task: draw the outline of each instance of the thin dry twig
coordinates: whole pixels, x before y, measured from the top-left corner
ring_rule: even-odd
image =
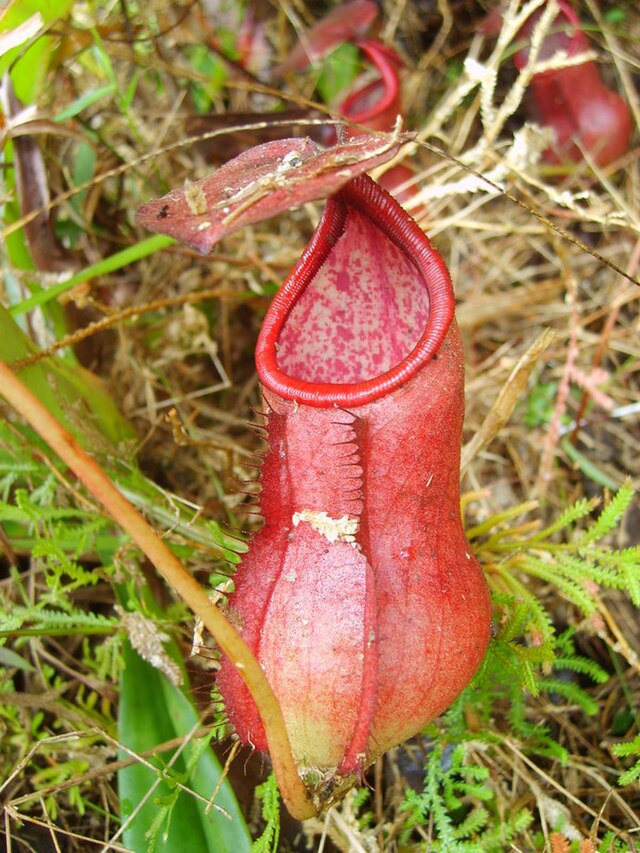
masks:
[[[518,401],[521,397],[526,387],[532,372],[541,356],[549,347],[555,336],[553,330],[545,329],[536,339],[518,361],[494,402],[481,427],[464,447],[462,452],[461,471],[464,472],[473,458],[489,445],[494,438],[499,434],[507,423]]]

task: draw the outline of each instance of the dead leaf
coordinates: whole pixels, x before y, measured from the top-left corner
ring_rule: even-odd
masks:
[[[15,130],[19,127],[24,128],[18,117],[24,107],[15,95],[10,78],[6,75],[3,82],[2,105],[7,121],[7,125],[16,124],[10,134],[13,139],[13,159],[15,175],[15,183],[22,216],[26,216],[34,211],[42,211],[24,226],[25,236],[33,262],[38,269],[55,271],[69,268],[71,264],[67,254],[58,242],[54,232],[49,210],[50,196],[46,168],[39,145],[31,134],[25,135]]]

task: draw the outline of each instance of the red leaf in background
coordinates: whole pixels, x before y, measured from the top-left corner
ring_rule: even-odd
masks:
[[[365,34],[377,16],[378,10],[376,3],[369,0],[351,0],[351,2],[341,3],[308,31],[295,46],[285,61],[275,70],[276,74],[294,70],[299,72],[326,55],[341,44],[359,38]]]
[[[337,145],[327,150],[320,150],[309,138],[290,138],[263,144],[246,151],[205,178],[143,205],[137,213],[136,222],[150,230],[175,237],[197,251],[207,253],[223,237],[240,229],[311,201],[330,196],[355,177],[391,159],[411,136],[407,134],[393,136],[370,134]]]

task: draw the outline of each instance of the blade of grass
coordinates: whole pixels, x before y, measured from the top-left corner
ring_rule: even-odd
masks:
[[[584,475],[596,483],[615,492],[619,489],[620,484],[602,470],[575,447],[571,443],[568,438],[561,441],[560,446],[574,465],[581,470]]]
[[[54,122],[61,123],[74,117],[93,104],[97,101],[117,91],[115,83],[110,83],[106,85],[90,91],[75,100],[64,109],[59,112],[54,118]]]
[[[106,258],[101,261],[82,270],[68,279],[40,292],[34,294],[25,300],[12,306],[9,311],[14,317],[38,307],[45,305],[80,284],[100,276],[111,273],[167,247],[175,242],[172,238],[162,235],[154,235]]]

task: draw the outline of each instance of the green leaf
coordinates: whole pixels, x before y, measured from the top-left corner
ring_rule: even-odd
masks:
[[[120,413],[101,380],[89,371],[79,366],[67,364],[59,359],[49,358],[25,368],[20,374],[23,381],[59,421],[87,446],[96,447],[104,443],[104,437],[115,446],[136,436],[133,429]],[[37,352],[37,347],[22,331],[4,307],[0,304],[0,358],[8,362],[27,357]]]
[[[50,636],[109,634],[114,634],[119,628],[118,618],[74,609],[68,612],[53,608],[39,607],[34,605],[26,606],[12,604],[4,612],[0,612],[0,637],[11,636]]]
[[[617,744],[611,747],[612,751],[616,756],[625,757],[635,755],[640,755],[640,733],[630,742]]]
[[[0,58],[0,77],[11,67],[11,77],[17,97],[26,104],[35,103],[43,85],[48,69],[50,55],[56,40],[50,36],[41,36],[22,54],[23,45],[10,50]],[[72,5],[72,0],[16,0],[6,4],[0,14],[0,33],[12,30],[36,13],[40,13],[45,26],[65,16]]]
[[[640,761],[631,768],[621,775],[618,781],[618,785],[624,786],[628,785],[632,782],[640,778]]]
[[[614,7],[606,11],[603,18],[609,23],[613,25],[623,25],[627,18],[627,13],[624,8],[615,5]]]
[[[11,314],[15,316],[44,305],[80,284],[100,276],[104,276],[123,268],[155,252],[174,244],[174,239],[163,235],[155,235],[111,255],[92,265],[87,267],[71,277],[48,288],[32,295],[18,304],[11,306]]]
[[[61,111],[54,117],[54,121],[60,123],[74,117],[99,100],[112,94],[116,89],[116,83],[110,83],[106,85],[89,91],[78,98]]]
[[[176,749],[149,760],[148,764],[137,761],[119,771],[118,778],[122,820],[126,823],[123,843],[135,853],[160,850],[164,853],[182,853],[186,850],[243,853],[250,850],[250,836],[231,787],[225,778],[212,806],[207,812],[207,803],[220,780],[221,767],[207,744],[195,739],[187,745],[168,769]],[[198,725],[198,715],[186,696],[161,673],[139,657],[129,644],[125,642],[118,722],[120,743],[137,754],[176,738],[184,738]],[[190,788],[189,792],[181,789],[181,783]],[[128,757],[129,753],[123,750],[120,757]],[[226,813],[220,812],[215,806],[221,807]]]
[[[8,648],[0,646],[0,665],[1,667],[18,669],[25,672],[34,672],[35,668],[31,663],[20,655]]]
[[[584,533],[579,542],[581,546],[598,541],[617,527],[622,517],[626,511],[634,496],[634,492],[630,482],[626,481],[611,499],[604,508],[595,523]]]
[[[550,422],[553,413],[558,384],[557,382],[535,384],[529,396],[527,403],[527,408],[524,418],[524,424],[530,428],[534,428]]]
[[[262,816],[266,825],[262,835],[252,844],[251,853],[268,853],[268,851],[277,851],[280,833],[280,803],[279,792],[275,776],[272,772],[266,782],[256,788],[256,795],[262,802]]]
[[[22,213],[16,195],[15,176],[13,164],[13,144],[10,140],[6,145],[0,159],[1,166],[6,176],[5,192],[14,197],[7,200],[3,207],[5,222],[5,256],[2,260],[2,271],[4,275],[4,292],[9,305],[22,297],[23,289],[27,288],[33,297],[46,295],[49,291],[42,286],[37,276],[31,276],[30,272],[36,269],[27,243],[25,229],[17,225],[17,221],[21,219]],[[62,306],[49,300],[42,312],[47,327],[58,337],[63,337],[67,332],[67,325]],[[28,271],[20,282],[18,271]],[[75,361],[73,355],[69,354],[69,360]]]
[[[317,89],[324,103],[335,103],[339,95],[352,84],[358,72],[359,66],[359,50],[355,45],[345,42],[325,58],[317,84]]]

